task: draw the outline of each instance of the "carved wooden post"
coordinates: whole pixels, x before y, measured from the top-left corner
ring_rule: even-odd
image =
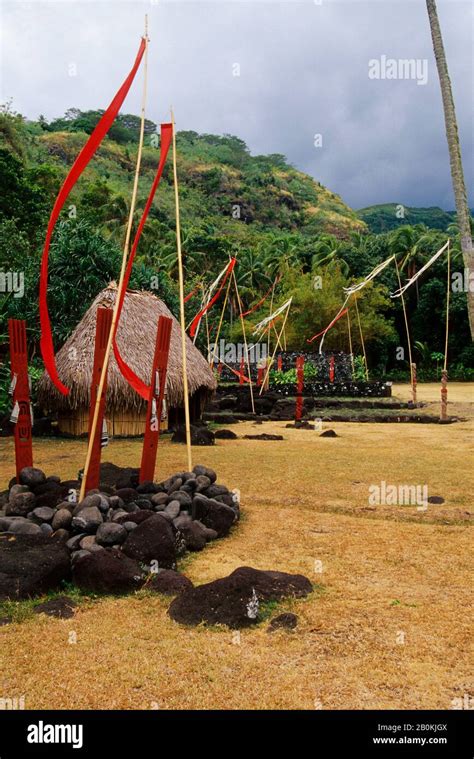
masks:
[[[296,421],[300,421],[302,416],[303,400],[304,374],[304,356],[299,356],[296,360],[296,373],[297,377],[296,390],[296,400],[295,417]]]
[[[269,390],[270,382],[270,371],[268,370],[272,363],[272,359],[269,355],[265,360],[265,364],[264,371],[265,371],[264,378],[264,390],[265,392]]]
[[[161,418],[166,389],[166,381],[172,325],[172,320],[164,316],[159,316],[155,349],[150,386],[150,394],[148,402],[145,431],[140,470],[140,483],[147,481],[153,481],[159,439]]]
[[[417,400],[417,368],[416,363],[412,363],[412,396],[413,404],[416,404]]]
[[[97,311],[94,356],[89,415],[89,428],[88,433],[90,437],[98,389],[110,331],[112,323],[112,309],[99,307]],[[85,492],[98,487],[100,480],[101,447],[104,423],[106,401],[107,381],[106,376],[99,408],[99,412],[91,456],[85,487]]]
[[[15,425],[15,453],[17,482],[22,468],[33,466],[32,439],[32,416],[30,400],[26,333],[26,322],[23,320],[9,319],[8,324],[9,332],[11,367],[11,393],[13,397],[13,408],[11,420]]]
[[[329,366],[329,379],[330,383],[334,383],[335,371],[335,360],[334,355],[330,355]]]
[[[448,378],[447,371],[443,369],[441,373],[441,407],[440,420],[444,422],[447,418],[447,406],[448,402],[447,398],[448,394],[447,385],[447,380]]]

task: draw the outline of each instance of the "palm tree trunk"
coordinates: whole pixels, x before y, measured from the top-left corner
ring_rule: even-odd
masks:
[[[451,85],[435,0],[426,0],[434,52],[438,73],[443,104],[447,140],[450,158],[450,163],[457,217],[460,234],[464,266],[468,269],[468,273],[474,270],[474,254],[470,223],[470,215],[464,178],[455,109]],[[468,312],[471,336],[474,341],[474,293],[468,289],[467,296]]]

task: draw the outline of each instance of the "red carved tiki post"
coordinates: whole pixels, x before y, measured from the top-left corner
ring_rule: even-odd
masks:
[[[302,416],[303,400],[304,374],[304,356],[299,356],[296,360],[296,373],[297,377],[296,398],[296,402],[295,417],[296,421],[300,421]]]
[[[335,360],[334,355],[330,355],[329,370],[329,379],[330,383],[334,383],[335,373]]]
[[[11,420],[15,425],[15,452],[17,481],[19,481],[19,474],[23,468],[33,466],[32,442],[32,415],[30,402],[28,368],[26,333],[26,322],[23,320],[9,319],[8,324],[9,332],[11,367],[11,391],[13,398],[13,408]]]
[[[172,320],[164,316],[159,316],[156,341],[150,388],[150,394],[148,403],[145,432],[140,471],[140,482],[153,481],[160,430],[160,424],[166,389],[166,380],[172,324]]]

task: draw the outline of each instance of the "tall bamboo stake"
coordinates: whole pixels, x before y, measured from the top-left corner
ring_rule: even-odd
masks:
[[[187,369],[186,340],[185,321],[184,292],[184,283],[181,241],[179,198],[177,169],[176,140],[175,123],[173,109],[171,109],[171,115],[173,139],[173,170],[175,197],[176,219],[176,233],[178,265],[180,304],[180,316],[182,355],[183,385],[185,417],[186,442],[187,450],[188,471],[192,471],[192,459],[189,404]]]
[[[446,311],[446,320],[445,343],[445,348],[444,365],[443,367],[444,371],[447,371],[448,348],[449,330],[449,319],[450,297],[451,284],[450,279],[450,242],[448,239],[447,260],[447,288]]]
[[[350,312],[348,307],[347,314],[348,329],[349,345],[351,360],[352,374],[354,377],[354,369],[355,371],[354,362],[353,349],[352,342],[351,329],[350,316]]]
[[[231,278],[229,278],[228,284],[226,289],[226,293],[223,304],[217,329],[211,361],[209,362],[212,367],[213,363],[218,351],[218,343],[222,326],[225,310],[227,305],[230,288],[231,282]],[[207,316],[207,310],[206,312],[206,318]]]
[[[80,492],[80,501],[84,498],[88,471],[90,466],[100,409],[100,403],[104,388],[112,345],[117,322],[119,305],[123,288],[132,227],[136,201],[144,137],[145,113],[147,90],[148,48],[149,41],[148,34],[148,19],[145,15],[145,28],[144,75],[141,112],[139,140],[133,188],[123,251],[120,275],[115,300],[111,325],[96,397],[93,419],[89,436],[87,452]]]
[[[252,411],[255,415],[255,408],[254,399],[249,356],[244,319],[242,312],[242,305],[238,288],[237,281],[234,267],[232,273],[237,299],[242,330],[243,334],[245,353],[248,373],[250,381],[249,385],[250,389],[250,395],[251,399]]]
[[[402,306],[404,317],[407,341],[409,355],[410,373],[412,392],[412,398],[414,404],[417,399],[416,394],[416,381],[414,365],[412,357],[410,333],[406,308],[404,297],[402,292],[401,296]],[[402,286],[397,259],[394,258],[397,276],[400,290],[402,289]]]
[[[273,363],[278,346],[278,344],[284,332],[291,304],[289,304],[285,315],[281,330],[280,331],[276,345],[273,353],[271,359],[268,364],[265,376],[264,375],[262,386],[259,394],[261,395],[269,374],[271,367]]]
[[[369,376],[368,371],[367,360],[363,335],[360,317],[357,302],[357,296],[354,300],[355,304],[360,336],[363,353],[365,366],[365,371],[366,379],[368,382]]]
[[[448,351],[449,325],[450,287],[451,289],[450,276],[450,245],[448,239],[447,264],[447,288],[446,311],[446,321],[445,344],[445,352],[443,369],[441,375],[441,407],[440,420],[447,420],[448,392],[447,386],[448,378],[447,367]]]
[[[274,294],[275,290],[275,286],[276,282],[274,281],[272,288],[271,298],[270,305],[269,315],[271,315],[273,311]],[[269,328],[268,332],[267,349],[267,354],[269,357],[270,353],[270,345],[271,331]]]

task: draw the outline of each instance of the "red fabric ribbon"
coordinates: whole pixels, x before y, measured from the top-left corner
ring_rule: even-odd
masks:
[[[195,293],[199,290],[200,286],[199,284],[198,286],[185,297],[184,300],[185,303],[189,301]]]
[[[314,340],[328,331],[343,315],[347,313],[348,309],[349,308],[345,308],[344,310],[333,319],[327,327],[320,332],[315,335],[311,338],[306,341],[310,343],[314,341]]]
[[[134,390],[145,400],[149,400],[150,388],[140,379],[126,362],[121,355],[116,340],[116,336],[124,301],[132,270],[134,260],[139,241],[163,172],[173,135],[173,125],[170,123],[161,124],[160,157],[156,173],[132,246],[127,263],[123,286],[119,303],[116,322],[113,339],[113,345],[114,355],[120,370],[123,376]]]
[[[39,308],[41,332],[40,347],[45,367],[53,383],[60,392],[65,395],[69,395],[69,390],[59,379],[56,366],[51,326],[47,302],[48,268],[49,249],[52,235],[61,210],[71,191],[112,125],[129,90],[139,67],[146,47],[145,39],[142,38],[140,45],[133,67],[107,109],[101,118],[74,162],[58,194],[49,219],[42,257],[40,273],[39,300]]]
[[[279,276],[273,285],[272,283],[272,285],[267,292],[260,301],[247,311],[243,313],[242,312],[242,317],[245,317],[249,315],[255,311],[262,305],[269,295],[273,289],[275,285],[279,282],[280,277]]]
[[[194,337],[195,334],[200,321],[202,317],[212,306],[219,298],[227,280],[236,265],[236,259],[232,257],[227,267],[219,288],[211,300],[196,314],[190,327],[190,336]]]

